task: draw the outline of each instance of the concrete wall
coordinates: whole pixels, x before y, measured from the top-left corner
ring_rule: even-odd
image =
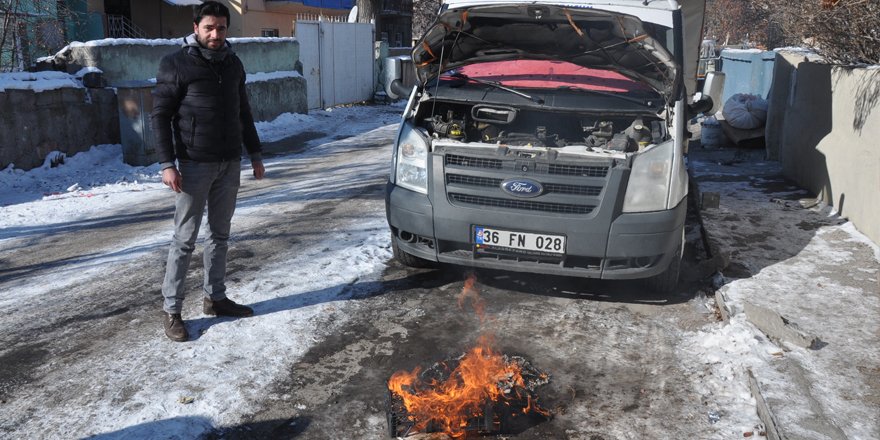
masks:
[[[119,143],[120,136],[116,94],[112,89],[63,88],[36,93],[32,90],[8,89],[0,93],[0,142],[0,168],[4,168],[13,162],[17,168],[27,170],[41,165],[50,151],[60,151],[70,155],[87,150],[94,145]]]
[[[782,143],[784,125],[792,89],[794,85],[797,68],[801,63],[812,60],[819,60],[818,56],[813,53],[800,50],[787,50],[783,49],[776,51],[773,65],[772,80],[767,98],[769,106],[768,110],[765,134],[765,141],[767,158],[771,160],[780,160],[779,149]]]
[[[785,112],[781,121],[774,121],[774,126],[782,126],[779,141],[779,156],[786,176],[817,195],[854,223],[858,229],[876,243],[880,243],[880,206],[877,202],[880,191],[880,96],[880,69],[846,68],[804,61],[795,64],[789,61],[789,93],[782,93],[783,87],[773,94],[772,112]]]
[[[130,165],[149,165],[157,161],[149,114],[152,110],[152,85],[132,84],[120,86],[115,92],[111,89],[66,88],[39,92],[11,89],[0,93],[0,135],[0,170],[13,163],[19,169],[28,170],[41,165],[50,151],[60,151],[70,156],[100,144],[123,144],[123,160]],[[255,121],[271,120],[286,112],[307,113],[306,84],[304,77],[296,76],[247,83],[246,87],[251,102],[261,104],[253,107]]]
[[[725,49],[721,54],[722,70],[726,76],[724,91],[722,97],[722,105],[733,95],[739,93],[746,93],[758,95],[763,98],[767,98],[773,79],[773,66],[776,56],[775,52],[769,51]]]
[[[308,108],[306,97],[306,79],[301,76],[274,79],[270,81],[260,81],[247,83],[246,88],[256,121],[269,121],[286,112],[299,113],[308,113]]]
[[[60,57],[64,62],[100,68],[109,87],[123,87],[155,78],[160,58],[180,48],[180,40],[130,40],[131,44],[112,44],[106,39],[73,46]],[[247,39],[230,39],[234,50],[244,64],[246,72],[250,74],[261,72],[296,71],[303,73],[299,60],[299,42],[293,38],[251,38]],[[304,78],[282,78],[254,83],[249,83],[247,87],[251,97],[250,101],[257,120],[269,120],[284,112],[307,113],[305,83]],[[273,93],[267,93],[262,90],[277,90]]]
[[[773,80],[768,95],[768,109],[765,133],[766,157],[771,160],[779,160],[779,149],[782,142],[782,136],[789,94],[796,67],[805,60],[803,56],[794,55],[781,52],[776,54],[773,72]]]
[[[294,37],[281,38],[230,39],[234,50],[242,61],[247,73],[286,71],[297,71],[302,72],[299,43]]]
[[[99,67],[104,73],[104,77],[110,86],[129,81],[140,81],[155,78],[160,58],[180,48],[180,40],[130,40],[131,44],[111,44],[107,39],[72,45],[57,58],[68,63],[75,63],[82,66]],[[242,61],[247,73],[286,71],[298,70],[299,50],[299,42],[293,38],[257,38],[253,39],[230,39],[233,49]]]
[[[70,155],[89,149],[92,145],[122,143],[125,162],[134,165],[146,165],[156,161],[148,115],[152,109],[152,99],[148,96],[152,86],[145,81],[155,77],[159,59],[180,46],[173,40],[131,40],[132,44],[108,44],[107,40],[73,46],[63,57],[66,62],[101,68],[109,85],[120,91],[119,100],[113,89],[62,89],[36,93],[30,90],[8,90],[0,94],[0,169],[13,162],[19,169],[29,169],[41,165],[49,152],[57,150]],[[307,113],[306,82],[303,76],[287,76],[248,82],[246,86],[256,121],[270,120],[285,112]],[[272,39],[258,38],[232,42],[248,73],[288,71],[302,71],[299,62],[299,44],[294,38]]]
[[[152,91],[155,86],[150,83],[140,82],[117,88],[119,107],[120,140],[123,146],[123,159],[126,164],[143,166],[154,163],[158,160],[150,115],[153,107]],[[307,113],[305,78],[299,76],[246,83],[246,87],[255,121],[272,120],[284,112]],[[255,101],[261,104],[254,107]]]

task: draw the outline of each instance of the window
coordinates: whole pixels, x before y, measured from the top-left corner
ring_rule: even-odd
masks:
[[[277,29],[268,29],[264,28],[261,32],[261,36],[264,37],[278,37],[279,35],[279,30]]]

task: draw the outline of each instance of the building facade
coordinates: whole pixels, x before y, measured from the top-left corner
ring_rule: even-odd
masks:
[[[312,0],[294,1],[272,0],[219,0],[230,8],[231,16],[228,37],[289,37],[294,35],[296,20],[304,18],[334,20],[345,20],[355,0]],[[199,4],[201,0],[89,0],[90,10],[104,15],[107,26],[106,37],[163,38],[179,38],[192,32],[192,6]]]
[[[180,38],[192,32],[192,15],[194,6],[200,4],[202,0],[0,0],[0,71],[26,70],[41,57],[53,55],[71,41],[86,41],[107,38]],[[297,20],[346,21],[357,0],[219,0],[229,7],[231,15],[228,37],[294,37]],[[413,0],[371,0],[377,2],[376,39],[387,42],[390,47],[407,47],[412,44]]]

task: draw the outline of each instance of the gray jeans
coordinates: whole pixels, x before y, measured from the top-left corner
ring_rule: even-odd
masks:
[[[207,205],[208,228],[204,253],[204,293],[213,300],[221,300],[226,297],[225,277],[229,234],[240,182],[241,165],[239,161],[208,163],[180,161],[178,169],[182,177],[182,192],[176,195],[175,206],[175,231],[167,260],[166,271],[162,289],[164,300],[163,309],[168,313],[181,313],[185,293],[184,288],[186,276],[204,212]]]

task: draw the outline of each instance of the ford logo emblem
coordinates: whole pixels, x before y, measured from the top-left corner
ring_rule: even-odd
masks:
[[[501,185],[502,190],[509,194],[518,197],[522,197],[527,198],[540,196],[544,191],[543,187],[539,182],[529,179],[520,178],[516,179],[511,179],[503,182]]]

